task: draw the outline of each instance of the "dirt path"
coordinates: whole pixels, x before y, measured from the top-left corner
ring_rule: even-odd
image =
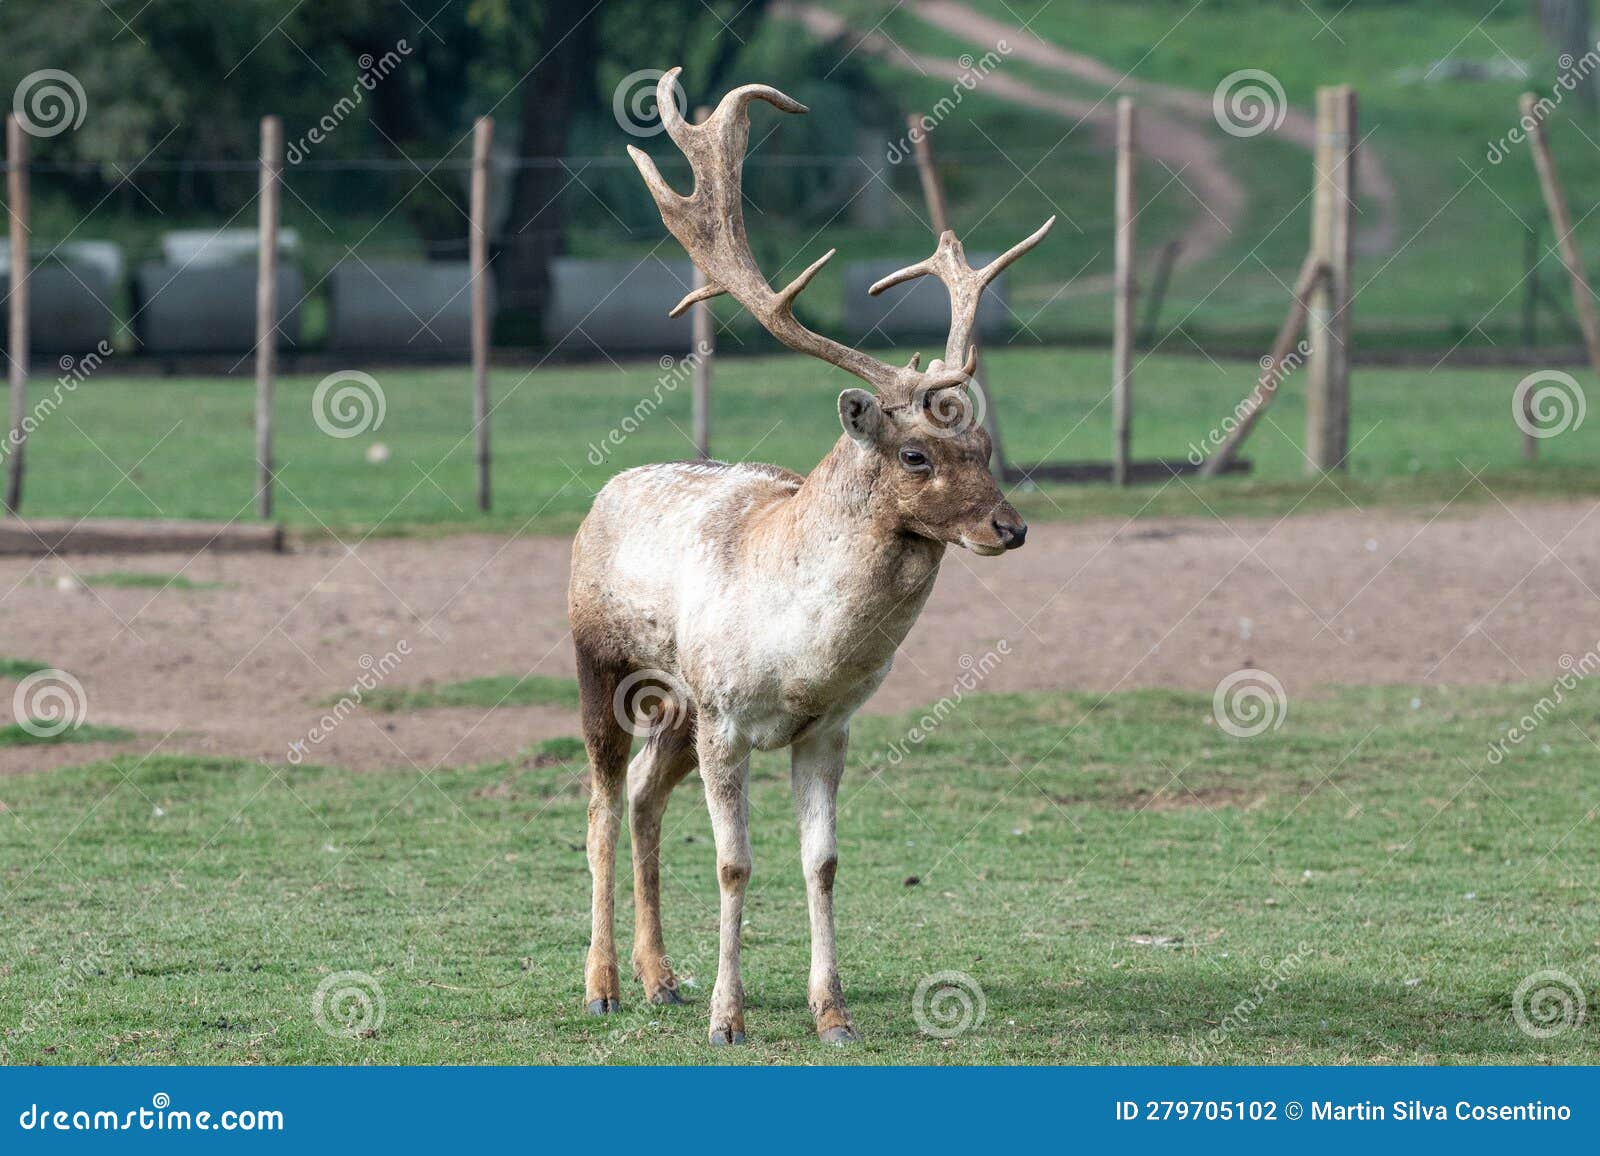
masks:
[[[1269,670],[1295,695],[1328,683],[1549,683],[1562,653],[1582,655],[1600,638],[1600,518],[1597,503],[1475,504],[1438,515],[1350,511],[1273,520],[1039,523],[1024,550],[995,560],[952,551],[931,602],[869,711],[894,713],[935,702],[1004,639],[1007,651],[981,688],[996,691],[1170,686],[1210,693],[1222,677],[1245,666]],[[56,663],[82,680],[91,724],[130,727],[140,738],[123,746],[73,745],[0,749],[0,772],[87,761],[111,750],[214,753],[279,762],[327,709],[318,703],[350,686],[363,672],[362,655],[380,658],[404,640],[411,652],[386,680],[392,687],[504,674],[572,675],[564,599],[569,543],[566,539],[465,537],[440,540],[373,540],[353,549],[324,544],[285,556],[0,559],[0,655]],[[560,708],[501,708],[386,714],[357,710],[311,751],[315,760],[353,768],[432,767],[511,757],[538,739],[577,733],[575,713]],[[71,576],[121,569],[173,573],[187,565],[186,577],[222,588],[166,591],[76,587]],[[10,721],[13,683],[0,681],[0,721]]]
[[[1096,101],[1060,95],[996,70],[981,81],[987,95],[1092,127],[1107,150],[1114,146],[1115,94],[1132,94],[1147,100],[1140,119],[1140,150],[1164,165],[1188,188],[1200,205],[1179,237],[1178,267],[1193,265],[1216,255],[1240,225],[1249,199],[1247,190],[1222,160],[1211,94],[1133,79],[1095,58],[1054,45],[1030,30],[988,17],[955,0],[913,0],[906,8],[925,21],[987,52],[1004,39],[1014,57],[1106,90]],[[1380,156],[1369,146],[1356,173],[1359,191],[1367,204],[1356,240],[1359,251],[1386,253],[1394,248],[1398,235],[1395,188]],[[905,70],[954,81],[970,73],[957,62],[907,50],[876,30],[860,38],[854,48]],[[799,22],[815,35],[830,38],[852,35],[846,19],[827,9],[793,0],[781,0],[774,12]],[[1301,110],[1288,106],[1276,134],[1310,151],[1315,143],[1315,121]],[[1078,277],[1062,295],[1089,295],[1110,291],[1111,276]]]

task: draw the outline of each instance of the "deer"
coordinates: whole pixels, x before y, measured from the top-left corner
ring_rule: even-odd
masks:
[[[771,86],[749,83],[729,91],[701,123],[690,123],[673,101],[678,67],[660,76],[656,98],[665,130],[690,163],[694,184],[689,196],[675,191],[643,150],[627,148],[667,227],[705,276],[670,316],[727,293],[787,348],[848,372],[872,389],[846,388],[838,396],[839,440],[807,476],[771,465],[696,461],[643,466],[617,474],[597,494],[573,541],[569,602],[590,786],[586,850],[591,876],[591,935],[584,972],[586,1010],[595,1016],[619,1011],[621,996],[614,932],[615,854],[626,795],[634,874],[633,972],[651,1005],[684,1003],[663,940],[660,912],[660,832],[670,792],[692,771],[699,770],[712,826],[719,897],[719,960],[709,1004],[709,1039],[714,1046],[745,1042],[740,952],[744,902],[752,871],[747,784],[751,752],[788,748],[811,938],[808,1002],[820,1041],[838,1045],[859,1041],[838,974],[833,895],[837,867],[836,808],[853,716],[879,686],[933,589],[947,546],[991,557],[1023,546],[1028,525],[1001,492],[990,467],[991,439],[973,413],[976,313],[985,285],[1047,234],[1056,218],[979,270],[971,268],[953,231],[942,232],[933,255],[872,285],[872,295],[927,274],[945,283],[952,311],[943,358],[894,366],[812,331],[794,313],[795,299],[836,251],[830,250],[777,292],[757,267],[745,229],[741,182],[753,101],[798,115],[807,108]],[[634,737],[646,740],[630,759]]]

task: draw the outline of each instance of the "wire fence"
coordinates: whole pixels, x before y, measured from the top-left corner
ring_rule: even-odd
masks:
[[[37,358],[95,347],[101,335],[120,351],[166,357],[250,352],[250,328],[216,319],[248,315],[259,164],[244,158],[178,159],[154,156],[117,162],[31,162],[32,352]],[[398,361],[452,355],[463,343],[469,158],[464,156],[296,159],[292,148],[283,172],[285,354],[298,355],[352,349]],[[496,345],[619,356],[684,346],[662,315],[690,286],[689,267],[624,154],[494,159],[490,203]],[[926,256],[934,240],[915,167],[888,142],[867,141],[855,152],[750,155],[745,166],[746,215],[753,247],[770,281],[790,276],[830,247],[840,254],[802,299],[807,320],[850,341],[889,346],[938,329],[922,309],[875,306],[863,296],[869,273]],[[971,253],[1000,252],[1054,213],[1060,222],[1048,244],[1004,278],[984,340],[991,344],[1105,344],[1110,341],[1113,237],[1111,158],[1087,148],[1017,150],[993,147],[939,153],[952,223]],[[1262,191],[1250,214],[1222,213],[1191,173],[1145,157],[1139,179],[1139,346],[1162,353],[1258,353],[1269,342],[1305,242],[1303,184]],[[1458,274],[1451,206],[1414,237],[1401,232],[1392,254],[1358,249],[1356,311],[1362,349],[1569,344],[1577,331],[1556,292],[1550,243],[1506,215],[1505,229],[1475,237],[1473,275]],[[717,303],[719,326],[734,348],[768,349],[772,344],[728,302]],[[665,176],[687,188],[688,168],[669,147],[651,148]],[[1523,221],[1542,216],[1530,203]]]

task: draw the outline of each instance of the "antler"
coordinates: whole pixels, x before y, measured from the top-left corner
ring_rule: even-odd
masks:
[[[1042,239],[1054,222],[1054,217],[1032,236],[978,272],[968,267],[953,233],[945,232],[933,257],[876,283],[871,294],[928,272],[938,275],[951,292],[952,323],[943,360],[935,359],[924,373],[915,357],[907,366],[893,366],[810,330],[793,315],[794,300],[836,251],[831,249],[775,293],[756,264],[746,233],[742,205],[742,166],[749,138],[748,105],[759,98],[788,113],[806,113],[803,105],[768,85],[750,84],[729,91],[704,123],[692,124],[678,111],[672,92],[681,68],[672,68],[657,81],[657,104],[665,129],[688,160],[694,176],[694,191],[686,197],[668,185],[649,156],[634,146],[627,147],[668,228],[708,279],[706,285],[687,294],[669,313],[675,318],[695,303],[728,293],[787,347],[845,369],[893,400],[925,399],[933,391],[967,384],[976,367],[976,349],[970,345],[981,290],[998,272]]]
[[[1041,241],[1053,227],[1056,218],[1053,214],[1037,231],[980,269],[975,270],[967,263],[962,245],[952,230],[945,230],[940,236],[934,254],[925,260],[897,271],[879,280],[868,289],[869,295],[878,296],[883,290],[931,273],[943,282],[950,294],[951,322],[944,359],[930,362],[930,374],[945,366],[972,359],[972,336],[975,331],[978,308],[983,290],[998,274]]]

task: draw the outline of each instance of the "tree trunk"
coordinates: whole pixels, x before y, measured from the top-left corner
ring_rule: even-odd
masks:
[[[1536,10],[1540,29],[1560,57],[1571,57],[1565,65],[1558,59],[1559,72],[1571,75],[1575,82],[1575,93],[1583,110],[1592,116],[1600,106],[1600,78],[1594,70],[1580,68],[1574,63],[1582,60],[1594,47],[1589,0],[1536,0]]]
[[[525,164],[517,170],[512,187],[511,206],[495,262],[499,295],[497,330],[503,339],[520,345],[540,342],[541,324],[550,294],[549,261],[564,251],[564,220],[561,194],[570,174],[550,160],[565,156],[571,119],[583,101],[590,99],[596,49],[595,23],[589,11],[579,4],[555,4],[548,10],[550,21],[542,48],[547,54],[536,72],[523,81],[520,92],[520,133],[518,156]]]

